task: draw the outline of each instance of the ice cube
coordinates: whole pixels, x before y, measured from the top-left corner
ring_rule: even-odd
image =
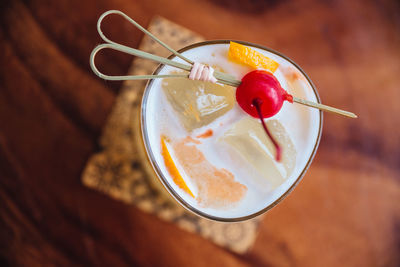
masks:
[[[282,149],[282,161],[278,163],[275,159],[275,148],[263,129],[260,122],[257,120],[249,117],[241,120],[236,123],[218,139],[228,144],[236,153],[240,155],[241,160],[247,163],[248,171],[245,172],[251,183],[265,190],[272,190],[281,185],[292,173],[295,166],[296,158],[296,150],[290,138],[282,125],[279,121],[274,119],[266,121],[267,127],[280,145]]]
[[[169,78],[163,80],[162,84],[163,90],[168,100],[180,118],[183,125],[189,132],[197,128],[207,125],[233,108],[235,101],[235,93],[234,88],[228,86],[210,83],[211,82],[195,81],[184,78]]]

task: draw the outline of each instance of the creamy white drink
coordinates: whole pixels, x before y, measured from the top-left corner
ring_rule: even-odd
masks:
[[[311,162],[319,141],[322,124],[321,111],[285,102],[279,113],[271,118],[264,120],[282,148],[282,162],[277,162],[274,158],[274,147],[263,130],[260,122],[243,111],[236,102],[235,95],[236,88],[182,78],[153,79],[145,90],[142,106],[142,129],[145,146],[153,166],[163,184],[182,205],[198,214],[213,219],[229,221],[247,219],[275,204],[299,181]],[[194,47],[181,53],[194,61],[210,65],[216,69],[230,74],[239,80],[252,69],[228,59],[229,42],[209,43]],[[274,74],[284,89],[295,96],[312,101],[319,102],[312,86],[301,70],[286,59],[274,53],[246,44],[259,52],[279,63],[279,67]],[[157,74],[181,73],[181,71],[169,66],[162,66]],[[172,59],[185,64],[180,58]],[[179,180],[184,181],[184,187]]]

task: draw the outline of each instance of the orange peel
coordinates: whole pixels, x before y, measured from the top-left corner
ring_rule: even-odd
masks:
[[[228,55],[231,60],[240,63],[247,65],[253,68],[259,69],[263,69],[274,73],[279,66],[279,64],[275,61],[270,58],[265,56],[261,53],[247,46],[231,41],[230,43]]]
[[[163,136],[161,136],[161,153],[163,157],[165,165],[173,180],[176,185],[187,193],[194,198],[196,197],[194,195],[187,185],[179,171],[175,164],[169,151],[166,142],[166,138]]]

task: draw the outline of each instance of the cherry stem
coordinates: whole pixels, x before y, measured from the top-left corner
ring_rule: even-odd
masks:
[[[258,98],[254,98],[252,102],[253,105],[256,109],[261,122],[264,129],[266,133],[272,142],[275,147],[276,151],[276,160],[279,162],[281,159],[281,149],[279,145],[270,132],[267,127],[264,121],[261,110],[261,106],[263,103],[262,99]]]

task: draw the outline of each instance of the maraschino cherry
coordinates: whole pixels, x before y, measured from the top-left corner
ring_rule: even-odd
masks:
[[[236,95],[236,99],[241,108],[247,113],[255,118],[259,118],[265,131],[276,148],[276,160],[280,162],[281,156],[281,150],[279,145],[269,131],[264,122],[264,119],[273,116],[279,112],[285,100],[293,103],[293,97],[284,90],[277,79],[269,72],[261,70],[257,70],[250,72],[243,77],[241,83],[237,88]]]

